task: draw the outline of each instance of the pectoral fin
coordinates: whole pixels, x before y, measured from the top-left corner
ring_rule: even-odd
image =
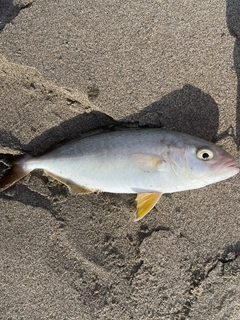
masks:
[[[165,160],[164,160],[160,157],[158,155],[142,154],[138,153],[140,154],[132,154],[131,156],[131,160],[139,167],[144,170],[153,170],[160,171],[164,170],[164,168]]]
[[[83,194],[94,192],[94,191],[87,188],[83,186],[80,186],[76,184],[71,181],[64,178],[63,178],[51,173],[51,172],[45,170],[45,173],[55,179],[59,181],[64,184],[72,190],[78,193]]]
[[[137,209],[135,221],[142,219],[155,205],[160,198],[162,194],[160,193],[139,193],[136,199]]]

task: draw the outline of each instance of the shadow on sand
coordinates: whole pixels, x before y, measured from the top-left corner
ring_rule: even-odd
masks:
[[[19,145],[19,149],[36,156],[41,154],[52,146],[64,140],[69,140],[80,137],[87,132],[101,132],[101,128],[105,129],[110,128],[119,129],[127,127],[162,127],[169,129],[187,133],[192,135],[197,136],[209,141],[214,141],[219,140],[217,135],[219,120],[219,112],[217,104],[212,97],[194,86],[188,84],[181,89],[172,92],[166,95],[159,100],[154,102],[150,105],[139,112],[123,118],[119,122],[107,115],[98,111],[93,111],[89,113],[84,113],[61,123],[61,124],[46,131],[26,145],[21,145],[17,138],[6,132],[0,132],[2,145],[8,147]]]
[[[235,142],[237,146],[237,147],[239,151],[240,143],[240,2],[237,0],[226,0],[226,20],[229,31],[231,35],[235,37],[235,43],[233,52],[234,66],[237,76],[237,86],[236,107],[236,131]]]
[[[21,10],[29,7],[33,4],[32,3],[30,0],[29,3],[25,5],[23,4],[14,4],[12,0],[0,0],[0,34],[4,28],[6,24],[10,23],[14,20]]]

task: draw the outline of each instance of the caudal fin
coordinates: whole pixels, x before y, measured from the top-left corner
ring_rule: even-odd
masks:
[[[0,192],[4,191],[5,190],[27,175],[32,170],[27,170],[24,165],[25,162],[28,157],[29,159],[29,156],[27,155],[19,155],[15,156],[12,156],[13,159],[11,163],[11,168],[8,170],[6,172],[0,179]]]

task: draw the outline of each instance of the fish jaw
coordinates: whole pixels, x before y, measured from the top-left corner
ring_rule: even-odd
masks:
[[[218,175],[223,179],[220,180],[224,180],[234,176],[239,173],[240,170],[238,166],[240,166],[239,165],[235,159],[232,156],[230,160],[229,159],[229,155],[228,153],[227,161],[219,165],[218,163],[216,166],[215,173]]]

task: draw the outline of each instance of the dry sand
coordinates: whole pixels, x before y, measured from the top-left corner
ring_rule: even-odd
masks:
[[[112,119],[137,122],[141,125],[162,126],[197,135],[220,144],[239,159],[238,143],[240,135],[240,92],[238,82],[240,77],[240,3],[236,0],[136,1],[48,0],[0,0],[0,150],[3,161],[6,153],[18,153],[21,149],[37,155],[55,142],[78,135],[82,132],[114,123]],[[199,320],[240,319],[240,264],[239,175],[228,183],[224,182],[198,190],[165,195],[153,211],[140,222],[134,222],[134,209],[131,203],[134,197],[127,195],[102,194],[80,195],[70,194],[65,187],[38,172],[34,172],[22,181],[0,195],[0,319],[91,319],[144,319],[195,319]],[[5,168],[0,161],[0,171]]]

